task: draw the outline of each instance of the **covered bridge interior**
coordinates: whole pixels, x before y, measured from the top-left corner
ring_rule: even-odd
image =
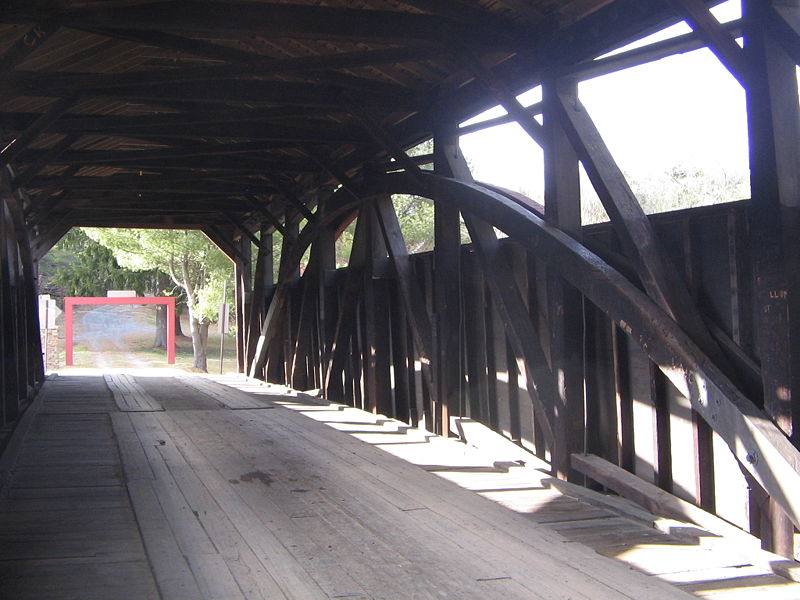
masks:
[[[1,425],[14,428],[44,382],[36,308],[37,263],[69,229],[80,226],[194,229],[204,232],[236,265],[237,369],[253,378],[302,390],[319,389],[321,397],[426,429],[445,438],[461,435],[462,420],[479,422],[539,457],[560,480],[630,496],[656,510],[672,502],[636,483],[645,482],[759,537],[766,549],[790,558],[800,517],[800,459],[796,421],[800,417],[799,208],[800,134],[796,65],[800,59],[800,5],[794,0],[742,0],[742,19],[720,25],[703,0],[332,0],[301,2],[5,0],[0,7],[0,363]],[[706,46],[745,90],[752,199],[647,217],[578,95],[577,82]],[[468,131],[515,121],[544,150],[545,203],[473,179],[458,140]],[[392,202],[393,194],[412,194],[433,201],[435,246],[431,253],[409,254]],[[589,226],[581,223],[580,164],[608,214],[611,223]],[[693,33],[597,58],[684,19]],[[355,222],[348,267],[336,269],[335,240]],[[465,127],[459,124],[498,104],[508,114]],[[525,107],[516,95],[541,84],[542,101]],[[273,235],[282,238],[280,264],[273,264]],[[412,151],[432,139],[429,151]]]

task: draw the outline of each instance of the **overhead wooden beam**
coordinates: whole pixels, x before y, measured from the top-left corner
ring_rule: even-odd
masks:
[[[269,182],[275,187],[283,198],[294,207],[310,222],[314,222],[317,217],[308,207],[282,178],[278,176],[269,177]]]
[[[188,215],[184,218],[178,218],[174,217],[166,219],[161,216],[154,217],[139,213],[120,212],[117,216],[104,218],[78,211],[71,211],[70,219],[73,227],[96,227],[137,228],[142,228],[172,230],[177,229],[202,231],[209,227],[210,219],[204,216]],[[220,218],[218,224],[225,225],[224,220]]]
[[[701,0],[669,0],[669,2],[686,20],[699,37],[704,40],[709,47],[733,76],[745,87],[750,71],[744,52],[734,39],[710,12],[707,5]]]
[[[794,1],[790,0],[787,2],[771,2],[771,10],[764,18],[769,21],[770,30],[779,41],[783,47],[785,52],[790,55],[796,64],[800,64],[800,9]]]
[[[64,151],[55,157],[51,156],[51,150],[28,150],[22,158],[36,163],[47,157],[48,163],[59,164],[75,164],[118,165],[137,164],[157,166],[159,161],[167,161],[177,159],[203,157],[236,157],[236,160],[244,159],[246,164],[258,169],[259,160],[267,168],[274,164],[276,169],[284,167],[288,170],[303,163],[308,165],[309,161],[297,161],[281,159],[267,154],[270,150],[283,149],[290,146],[286,144],[271,144],[267,142],[257,142],[231,143],[205,143],[189,144],[141,150],[80,150]],[[198,161],[201,167],[212,163],[208,161]],[[72,140],[77,139],[78,133],[68,134]]]
[[[70,134],[65,136],[51,148],[41,153],[33,162],[27,163],[24,169],[14,177],[12,184],[16,187],[23,187],[29,183],[38,173],[43,167],[53,162],[60,156],[75,142],[81,137],[77,134]]]
[[[655,31],[675,22],[674,11],[662,0],[616,0],[615,2],[562,29],[557,36],[530,37],[525,50],[493,67],[492,72],[514,93],[520,93],[534,86],[539,80],[539,74],[555,65],[568,65],[590,60],[639,39],[643,29]],[[444,95],[437,104],[437,113],[446,115],[454,121],[462,121],[475,116],[486,109],[486,85],[477,79],[454,88]],[[431,131],[431,115],[426,112],[410,117],[393,129],[400,136],[414,137],[412,132]],[[609,22],[616,24],[612,29],[607,26]]]
[[[70,213],[66,213],[63,217],[46,229],[40,232],[33,241],[32,246],[33,257],[35,261],[41,260],[52,248],[72,227],[68,219]]]
[[[151,192],[175,194],[189,194],[199,196],[235,196],[249,194],[271,193],[275,191],[267,186],[265,180],[252,180],[252,183],[246,183],[218,181],[210,178],[206,179],[199,174],[194,181],[177,178],[146,176],[130,176],[124,175],[99,177],[77,176],[68,178],[58,177],[39,177],[30,182],[29,187],[42,190],[67,189],[101,192],[134,193],[146,193]]]
[[[151,90],[156,86],[174,86],[179,83],[196,90],[197,86],[214,87],[224,89],[229,86],[240,87],[247,91],[249,86],[270,83],[278,86],[277,90],[300,91],[317,89],[330,92],[334,90],[343,96],[347,91],[360,96],[365,93],[369,99],[394,95],[403,101],[410,102],[419,97],[418,93],[411,87],[387,81],[340,72],[318,71],[311,73],[265,73],[253,65],[239,65],[237,66],[213,67],[136,72],[129,72],[117,75],[105,74],[106,76],[80,74],[14,73],[7,81],[4,90],[21,94],[49,96],[62,96],[78,93],[85,95],[127,94],[138,95],[140,89]],[[293,87],[283,88],[284,82]],[[291,107],[293,103],[282,103]]]
[[[98,134],[142,139],[155,138],[159,139],[178,138],[195,140],[209,138],[245,140],[258,140],[275,142],[320,143],[363,143],[371,140],[353,129],[325,123],[318,124],[311,128],[296,127],[270,122],[274,117],[259,118],[250,110],[234,121],[222,116],[217,118],[175,115],[157,115],[136,117],[118,116],[66,115],[47,128],[50,133]],[[0,126],[11,131],[24,131],[43,115],[39,113],[7,113],[0,113]]]
[[[284,238],[288,237],[292,237],[290,232],[287,229],[263,203],[254,196],[250,195],[246,195],[245,197],[252,207],[274,227]]]
[[[582,81],[609,74],[633,67],[639,66],[677,54],[688,52],[706,47],[706,43],[694,32],[686,34],[602,58],[584,61],[557,69],[560,76],[571,76],[578,80]],[[460,135],[464,135],[492,127],[517,121],[514,115],[507,114],[501,116],[481,121],[459,128]],[[734,38],[742,35],[743,25],[741,18],[720,25]],[[523,108],[533,117],[542,113],[543,103],[539,102]]]
[[[507,114],[501,116],[463,126],[459,128],[459,135],[465,135],[497,126],[518,121],[512,114]],[[542,113],[543,104],[539,102],[523,108],[532,118]]]
[[[116,7],[112,10],[97,9],[65,11],[62,16],[65,25],[78,28],[98,28],[109,32],[115,28],[185,34],[198,37],[226,35],[235,36],[251,34],[265,38],[284,37],[303,39],[357,40],[364,42],[407,44],[445,45],[450,41],[462,40],[471,45],[513,50],[519,41],[506,31],[493,29],[487,22],[478,29],[430,15],[393,11],[350,9],[304,5],[226,3],[225,7],[180,1]],[[18,11],[11,7],[1,19],[37,15],[36,8],[21,6]]]
[[[409,172],[414,173],[419,170],[419,166],[399,145],[388,132],[383,129],[380,124],[360,111],[354,111],[351,113],[356,118],[365,130],[374,140],[379,145],[385,148],[392,156],[399,165]]]
[[[353,52],[344,52],[327,55],[277,59],[272,59],[211,43],[191,40],[192,44],[200,44],[209,50],[204,56],[235,62],[227,65],[178,68],[160,71],[135,71],[120,73],[87,74],[83,73],[19,72],[7,80],[6,87],[63,94],[85,89],[101,89],[124,88],[182,82],[211,82],[277,75],[316,73],[334,69],[349,69],[367,66],[418,61],[436,56],[441,50],[429,48],[392,48]],[[381,81],[349,77],[338,71],[330,75],[341,86],[350,87],[358,81],[362,87],[381,89]],[[399,91],[409,92],[400,86],[391,86]],[[193,54],[198,54],[198,48],[194,48]]]
[[[233,243],[231,239],[223,232],[221,228],[215,225],[210,225],[203,228],[202,231],[210,241],[234,263],[245,260],[246,258]]]
[[[68,134],[68,140],[63,140],[50,149],[42,151],[27,151],[18,162],[25,165],[25,171],[32,165],[38,169],[45,164],[93,166],[102,166],[149,171],[170,170],[198,170],[248,172],[257,174],[261,172],[311,173],[319,170],[311,161],[280,157],[257,155],[253,150],[237,153],[234,146],[229,154],[225,149],[225,145],[221,144],[214,148],[193,150],[186,148],[106,152],[94,150],[76,150],[65,152],[64,146],[77,139],[79,134]],[[36,174],[25,175],[25,181],[30,181]]]
[[[22,63],[59,29],[60,25],[58,18],[49,18],[37,24],[20,37],[0,58],[0,77],[6,78],[16,67]]]
[[[533,140],[541,146],[543,138],[542,127],[530,112],[517,100],[516,95],[508,87],[506,83],[489,68],[485,66],[479,58],[463,48],[456,56],[462,63],[469,70],[482,82],[497,101],[513,118]]]
[[[295,82],[237,79],[234,85],[210,85],[206,82],[191,81],[178,83],[170,82],[137,86],[102,88],[80,88],[77,93],[87,97],[103,97],[150,102],[174,101],[192,104],[223,104],[253,106],[279,104],[286,106],[297,106],[330,109],[347,110],[353,107],[348,96],[350,90],[338,85]],[[424,106],[424,99],[412,91],[388,93],[375,90],[371,92],[361,91],[358,98],[358,105],[386,110],[415,111]],[[38,94],[51,95],[55,94],[43,88]]]
[[[45,113],[41,115],[3,148],[0,152],[0,168],[3,168],[10,164],[16,157],[20,155],[35,138],[46,130],[75,104],[78,98],[74,95],[66,98],[58,99],[48,107]]]
[[[352,198],[358,201],[362,199],[360,186],[345,172],[334,164],[330,159],[315,149],[310,147],[304,149],[303,152],[314,160],[332,178],[339,183]]]
[[[149,191],[136,191],[130,192],[120,188],[115,192],[84,190],[76,190],[69,204],[77,208],[96,208],[100,210],[105,210],[116,207],[133,209],[139,208],[161,212],[169,211],[173,209],[179,212],[194,208],[201,212],[229,210],[234,213],[247,213],[252,212],[251,206],[240,197],[221,194],[217,195],[174,194],[169,192]],[[43,192],[32,196],[37,201],[46,198],[47,194]]]
[[[448,0],[400,0],[401,4],[407,5],[433,15],[437,15],[458,22],[476,29],[480,27],[482,23],[487,23],[497,30],[505,29],[511,31],[517,30],[521,34],[523,28],[517,23],[493,12],[462,2],[456,4]]]
[[[677,54],[693,51],[707,46],[707,42],[703,40],[697,32],[691,32],[627,51],[614,54],[610,56],[581,62],[575,65],[567,66],[558,72],[562,75],[570,75],[581,81],[649,63]],[[740,18],[719,25],[733,39],[742,35],[743,27],[743,22]]]
[[[25,213],[25,219],[29,227],[35,227],[39,225],[43,219],[47,218],[57,207],[69,197],[70,192],[64,190],[55,195],[42,199],[33,198]]]
[[[242,234],[260,250],[261,242],[237,217],[228,211],[223,211],[225,218]]]
[[[174,50],[186,54],[234,63],[252,64],[257,61],[258,55],[234,48],[163,31],[156,31],[132,28],[120,23],[117,27],[106,27],[96,24],[90,24],[72,21],[69,25],[71,28],[105,36],[114,39],[128,40],[146,45]]]

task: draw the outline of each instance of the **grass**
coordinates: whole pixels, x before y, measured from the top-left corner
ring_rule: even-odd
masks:
[[[150,363],[152,367],[166,366],[166,350],[162,348],[153,348],[152,343],[152,336],[146,339],[138,338],[130,341],[131,353],[135,353],[137,357]],[[191,370],[194,362],[191,337],[178,337],[176,341],[176,363],[173,367]],[[209,332],[207,352],[208,371],[212,373],[219,373],[219,352],[221,335]],[[235,337],[229,333],[225,338],[223,357],[223,369],[232,370],[236,368],[235,343]]]

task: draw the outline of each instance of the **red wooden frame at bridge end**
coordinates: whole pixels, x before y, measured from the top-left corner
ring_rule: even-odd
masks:
[[[78,305],[165,305],[167,309],[167,364],[175,364],[175,349],[176,345],[175,322],[176,297],[154,297],[146,296],[144,297],[65,297],[65,362],[67,366],[73,366],[73,306]]]

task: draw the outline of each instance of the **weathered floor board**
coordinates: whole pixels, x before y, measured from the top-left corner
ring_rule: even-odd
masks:
[[[153,396],[149,394],[130,376],[123,374],[108,374],[103,377],[110,390],[113,392],[114,400],[119,410],[127,412],[152,411],[163,410],[162,406]]]
[[[0,492],[0,598],[7,599],[154,599],[159,597],[123,479],[121,460],[113,434],[110,413],[116,409],[111,396],[101,378],[57,378],[46,383],[37,401],[37,412],[20,446],[7,483]]]
[[[716,547],[661,534],[634,508],[563,493],[534,465],[521,465],[512,448],[479,449],[350,408],[315,404],[313,399],[223,379],[243,389],[232,389],[206,378],[127,377],[126,389],[136,389],[138,409],[117,405],[102,377],[61,377],[50,379],[14,461],[10,481],[0,495],[0,598],[57,598],[271,599],[385,598],[578,599],[800,597],[799,586]]]

